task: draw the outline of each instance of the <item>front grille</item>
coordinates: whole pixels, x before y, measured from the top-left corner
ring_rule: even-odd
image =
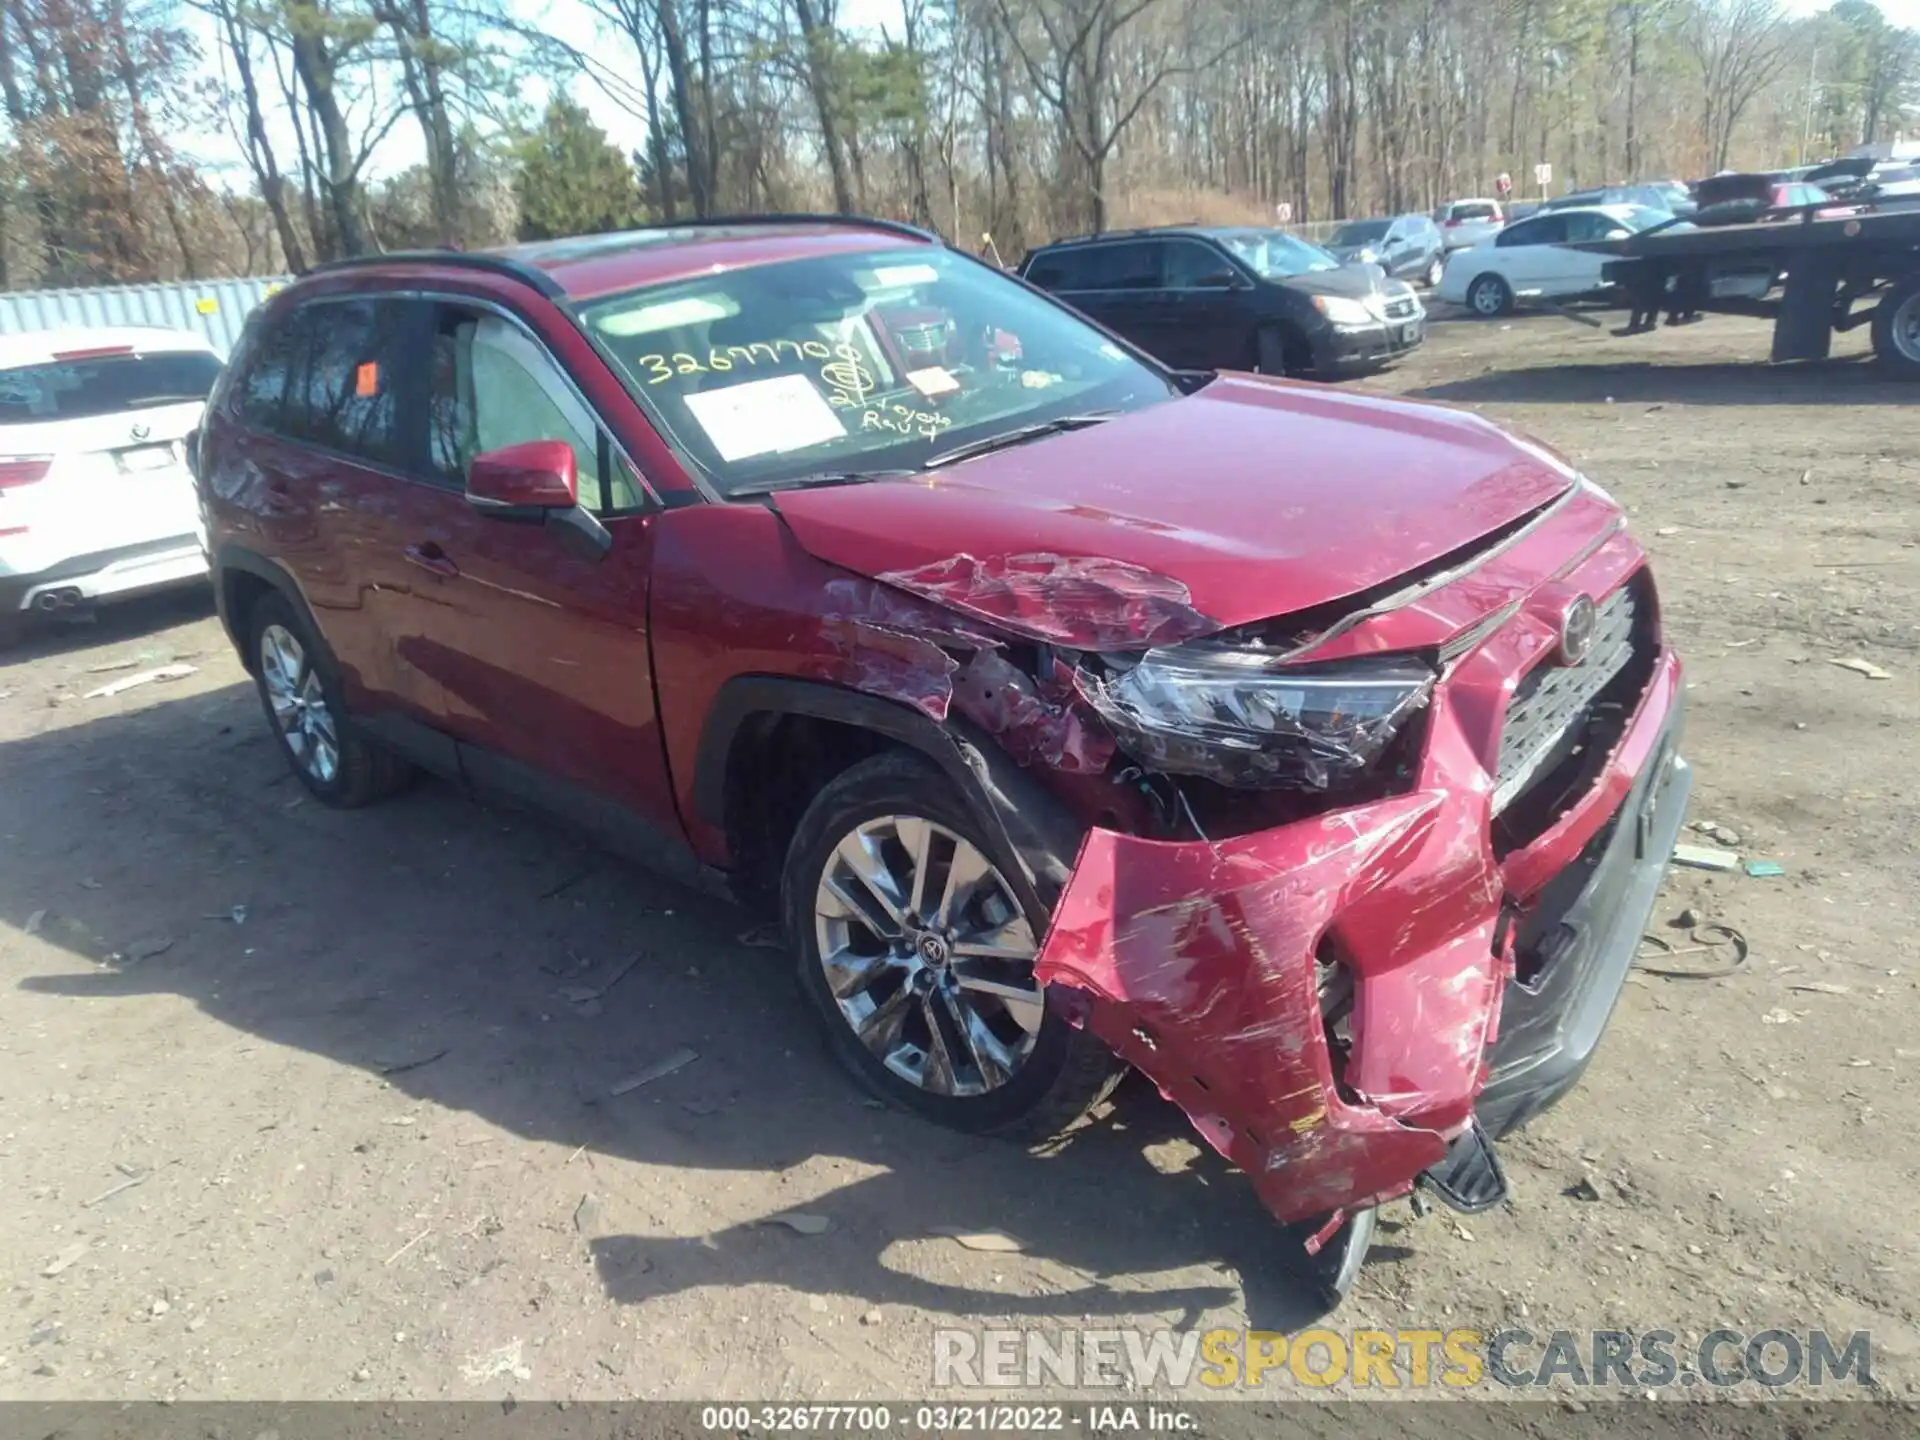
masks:
[[[1492,811],[1497,815],[1582,737],[1585,721],[1597,698],[1632,660],[1643,628],[1637,624],[1640,606],[1632,585],[1622,586],[1597,607],[1594,638],[1587,656],[1574,666],[1557,665],[1550,660],[1535,667],[1522,680],[1506,712],[1496,772]]]
[[[1419,308],[1416,300],[1411,294],[1396,297],[1389,298],[1384,307],[1384,318],[1391,320],[1403,320],[1413,318]]]

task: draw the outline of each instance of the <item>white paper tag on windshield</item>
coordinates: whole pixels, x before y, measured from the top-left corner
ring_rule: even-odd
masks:
[[[905,378],[919,391],[930,398],[956,392],[960,389],[959,381],[944,367],[935,366],[907,372]]]
[[[761,455],[796,450],[846,436],[845,426],[806,375],[787,375],[686,395],[683,401],[723,459],[730,462]]]

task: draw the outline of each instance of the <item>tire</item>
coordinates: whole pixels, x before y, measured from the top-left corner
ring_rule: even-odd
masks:
[[[830,1050],[877,1097],[954,1130],[1041,1139],[1069,1129],[1112,1090],[1124,1067],[1098,1038],[1067,1023],[1060,997],[1046,994],[1018,960],[967,957],[960,947],[991,932],[1005,949],[1030,950],[1045,932],[1047,915],[1026,910],[1003,879],[1014,867],[997,840],[984,836],[967,805],[933,764],[907,751],[888,751],[844,770],[817,794],[795,829],[783,871],[781,913],[797,961],[799,987],[822,1021]],[[959,898],[948,926],[922,925],[913,908],[916,849],[928,880],[919,902],[932,921],[945,903],[934,891],[963,857],[962,844],[987,872]],[[845,857],[855,855],[876,883],[867,886]],[[872,1045],[855,1031],[858,1020],[874,1031]],[[984,982],[999,986],[998,995],[973,988]]]
[[[1477,277],[1469,286],[1465,296],[1467,308],[1482,318],[1496,318],[1510,313],[1515,302],[1511,286],[1500,275],[1489,273]]]
[[[1283,377],[1300,377],[1308,374],[1313,370],[1311,349],[1304,339],[1288,327],[1275,325],[1262,328],[1256,335],[1254,369],[1259,374]]]
[[[355,728],[345,706],[335,664],[323,644],[286,598],[274,591],[260,598],[248,615],[248,658],[265,714],[283,755],[296,777],[315,798],[334,808],[357,809],[396,791],[412,776],[410,765],[370,741]]]
[[[1429,290],[1437,289],[1443,279],[1445,267],[1444,256],[1436,256],[1429,265],[1425,273],[1425,284]]]
[[[1874,312],[1871,329],[1873,349],[1881,365],[1897,378],[1913,381],[1920,380],[1920,273],[1899,280],[1881,299]]]

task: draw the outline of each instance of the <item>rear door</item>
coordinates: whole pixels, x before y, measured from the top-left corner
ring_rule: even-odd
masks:
[[[400,358],[408,309],[397,302],[353,295],[315,297],[263,333],[244,374],[236,379],[234,406],[241,424],[219,470],[204,481],[258,530],[257,547],[292,573],[341,671],[350,707],[368,715],[394,708],[425,716],[438,710],[437,696],[392,640],[394,626],[420,576],[397,553],[408,501],[406,421],[423,405],[424,379]]]
[[[1036,283],[1047,285],[1038,275],[1043,269],[1057,278],[1057,284],[1047,286],[1076,309],[1151,351],[1150,337],[1154,328],[1153,309],[1160,284],[1158,241],[1128,240],[1064,247],[1035,263]]]
[[[137,350],[129,344],[59,352],[45,362],[0,371],[0,456],[35,462],[36,483],[19,487],[8,500],[8,526],[30,542],[33,557],[24,568],[43,569],[80,557],[134,557],[196,545],[198,506],[185,455],[185,439],[199,423],[206,397],[220,371],[219,359],[204,350]]]

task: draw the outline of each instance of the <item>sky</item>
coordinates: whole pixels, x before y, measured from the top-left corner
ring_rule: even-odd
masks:
[[[581,50],[617,64],[626,42],[604,30],[580,0],[506,0],[509,9],[523,20]],[[185,137],[183,146],[201,165],[209,183],[234,191],[252,188],[241,144],[230,135],[213,132]],[[586,108],[614,143],[631,153],[645,142],[644,122],[590,80],[576,80],[568,93]],[[424,153],[418,126],[403,120],[380,142],[369,168],[374,177],[396,173],[421,162]],[[853,31],[901,33],[901,0],[840,0],[839,13],[842,25]],[[262,76],[268,91],[262,98],[275,149],[284,170],[292,167],[293,135],[283,107],[277,104],[271,76]],[[186,26],[197,38],[211,74],[218,74],[219,43],[213,22],[198,9],[188,8]],[[1876,0],[1883,14],[1895,25],[1920,29],[1920,0]],[[1827,8],[1832,0],[1785,0],[1788,11],[1802,16]],[[547,96],[544,85],[531,85],[523,98],[534,107],[544,106]]]

